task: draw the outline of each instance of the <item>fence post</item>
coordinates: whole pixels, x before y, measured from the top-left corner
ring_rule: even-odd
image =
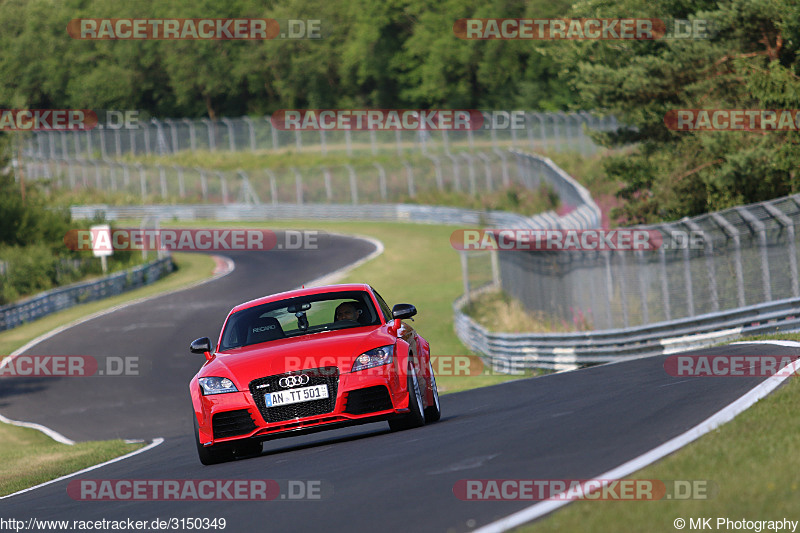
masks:
[[[468,305],[471,301],[470,290],[469,276],[468,263],[467,256],[465,251],[460,251],[460,257],[462,274],[463,288],[465,299]]]
[[[156,138],[158,146],[158,153],[161,154],[168,153],[166,138],[163,131],[163,127],[159,121],[155,118],[151,119],[151,121],[156,127]]]
[[[197,151],[196,133],[195,126],[194,122],[187,118],[183,118],[182,122],[186,123],[189,129],[190,141],[190,148],[193,153]]]
[[[371,151],[373,156],[377,155],[378,151],[377,148],[377,134],[375,130],[370,130],[369,135],[370,133],[370,137]]]
[[[215,132],[215,127],[211,120],[204,118],[200,120],[206,125],[208,134],[209,151],[213,152],[216,151]]]
[[[208,203],[208,185],[206,171],[202,168],[196,167],[195,170],[199,172],[200,176],[201,188],[201,192],[204,202]]]
[[[102,191],[102,186],[101,175],[98,162],[92,159],[91,163],[93,164],[95,172],[95,184],[98,191]]]
[[[273,149],[277,151],[279,148],[279,142],[278,133],[271,121],[271,117],[267,115],[266,120],[269,125],[271,134]]]
[[[229,150],[234,153],[236,150],[235,131],[232,122],[229,118],[224,117],[220,119],[226,126],[228,131],[229,141]]]
[[[127,191],[130,186],[130,166],[127,164],[121,164],[121,165],[123,169],[123,186],[126,191]]]
[[[99,130],[99,137],[101,152],[101,158],[103,159],[107,159],[107,154],[105,138],[105,131],[108,131],[106,130]],[[49,136],[48,139],[49,141]]]
[[[766,301],[772,301],[771,282],[769,269],[768,250],[767,252],[768,245],[766,237],[766,228],[763,222],[748,211],[746,207],[738,206],[736,210],[758,234],[759,245],[761,260],[762,280],[764,296]]]
[[[409,198],[415,198],[416,195],[415,188],[413,170],[410,164],[406,161],[402,161],[403,164],[406,170],[406,173],[408,185]]]
[[[295,167],[290,167],[295,176],[296,198],[296,204],[303,204],[303,188],[302,177],[297,168]]]
[[[763,203],[764,208],[786,229],[787,234],[789,259],[792,293],[793,297],[800,297],[800,289],[798,286],[798,270],[796,250],[794,225],[792,219],[782,212],[771,203]]]
[[[385,168],[376,162],[372,164],[377,168],[379,175],[379,189],[382,201],[386,202],[387,196],[387,188]]]
[[[271,204],[275,206],[278,202],[276,178],[273,172],[269,169],[265,169],[265,173],[268,175],[270,183],[270,188]]]
[[[704,244],[704,251],[709,281],[709,290],[713,313],[719,311],[719,299],[717,287],[716,273],[713,261],[713,243],[712,239],[708,238],[698,224],[687,218],[683,223],[692,231],[703,236]]]
[[[174,122],[172,119],[166,118],[164,121],[170,129],[170,138],[172,146],[171,152],[174,154],[178,152],[180,148],[179,146],[179,142],[177,134],[177,130]]]
[[[453,171],[454,181],[454,187],[456,191],[461,192],[462,187],[461,189],[460,170],[458,160],[458,156],[448,153],[447,152],[447,156],[451,159]]]
[[[140,182],[140,188],[143,205],[146,203],[147,188],[146,179],[146,174],[143,166],[141,163],[137,163],[137,167],[139,172]]]
[[[161,192],[162,199],[166,199],[167,195],[167,184],[166,180],[165,169],[162,165],[158,165],[159,169],[159,173]]]
[[[691,317],[695,315],[694,300],[692,278],[690,264],[690,251],[689,246],[683,247],[683,262],[687,301],[687,316]]]
[[[742,264],[740,236],[738,231],[734,226],[718,213],[711,213],[712,218],[734,242],[734,265],[737,282],[737,302],[739,307],[744,307],[746,303],[744,288],[743,269]]]
[[[321,150],[322,155],[327,155],[328,151],[327,152],[326,131],[322,129],[320,129],[319,132],[320,136],[320,140]]]
[[[172,166],[177,171],[178,180],[179,196],[184,199],[186,195],[185,190],[185,183],[183,171],[183,167],[177,165]]]
[[[351,194],[351,201],[354,205],[358,204],[358,190],[357,179],[356,174],[352,166],[348,164],[344,166],[347,168],[349,174],[349,178]]]
[[[489,250],[491,263],[492,277],[492,282],[495,287],[498,288],[501,286],[500,273],[498,257],[498,250]]]
[[[348,128],[346,131],[345,129],[345,138],[347,155],[352,158],[352,139],[351,132]]]
[[[484,165],[486,182],[487,192],[493,192],[493,183],[491,170],[490,165],[490,160],[487,154],[483,152],[479,152],[478,155],[483,161]]]
[[[253,120],[249,117],[246,116],[241,119],[247,124],[248,128],[249,139],[250,147],[251,152],[255,152],[257,149],[255,131]]]
[[[476,185],[476,181],[475,172],[472,155],[466,152],[462,152],[460,155],[468,162],[468,170],[470,185],[470,193],[473,197],[477,194]]]
[[[145,147],[145,152],[147,156],[151,155],[150,132],[150,130],[149,126],[145,125],[143,128],[143,132]]]
[[[326,197],[328,203],[332,202],[333,196],[331,178],[330,170],[326,167],[323,167],[324,187],[325,185]]]
[[[215,172],[220,181],[222,200],[223,205],[228,204],[228,194],[227,179],[223,172]]]
[[[664,247],[660,246],[658,250],[661,284],[662,300],[665,317],[667,321],[671,320],[671,312],[668,282],[668,277],[666,267],[666,255]],[[662,242],[666,242],[666,237],[662,235]]]
[[[606,288],[607,298],[606,300],[609,304],[614,301],[614,290],[613,277],[610,261],[610,251],[601,251],[604,259],[606,279]],[[611,305],[605,305],[606,318],[609,329],[615,327],[611,312]]]

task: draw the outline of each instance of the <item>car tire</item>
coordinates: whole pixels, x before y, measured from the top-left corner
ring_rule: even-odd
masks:
[[[232,446],[228,445],[220,445],[204,446],[200,443],[198,423],[194,415],[194,428],[195,440],[198,456],[201,463],[207,466],[229,461],[234,458],[234,450]]]
[[[441,411],[438,390],[431,362],[429,361],[429,371],[430,379],[429,386],[432,390],[433,404],[425,408],[424,413],[426,423],[431,423],[440,420],[441,416]]]
[[[408,380],[409,402],[409,413],[389,420],[390,428],[394,431],[409,429],[423,426],[426,421],[423,409],[424,402],[418,378],[414,369],[413,363],[409,360]]]

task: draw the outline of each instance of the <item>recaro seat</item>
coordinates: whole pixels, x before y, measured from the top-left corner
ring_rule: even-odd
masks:
[[[248,327],[247,344],[254,344],[286,337],[279,322],[275,317],[257,317]]]

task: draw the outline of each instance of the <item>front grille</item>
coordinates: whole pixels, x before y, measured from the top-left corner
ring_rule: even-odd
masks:
[[[351,414],[357,415],[387,410],[394,408],[392,403],[388,390],[385,386],[374,386],[366,388],[355,390],[348,393],[345,412]]]
[[[256,429],[255,423],[247,409],[242,410],[236,410],[223,412],[214,414],[212,420],[213,435],[215,439],[235,436],[248,433]]]
[[[338,386],[338,367],[321,367],[321,368],[301,370],[257,379],[250,382],[249,389],[260,412],[267,423],[271,423],[329,413],[334,411]],[[282,388],[277,384],[282,377],[303,374],[309,375],[309,381],[301,387],[306,387],[324,384],[328,386],[328,398],[272,407],[266,407],[264,397],[266,393],[288,390],[292,388]]]

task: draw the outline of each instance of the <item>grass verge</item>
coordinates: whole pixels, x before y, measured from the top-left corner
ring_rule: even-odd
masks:
[[[800,483],[796,477],[800,466],[800,457],[793,453],[800,440],[800,419],[795,412],[800,400],[800,382],[795,378],[789,378],[782,387],[727,423],[660,461],[625,479],[694,480],[708,480],[718,490],[711,499],[640,501],[581,501],[575,502],[539,521],[523,526],[515,531],[537,533],[563,531],[604,532],[619,531],[676,532],[673,522],[678,518],[683,518],[689,531],[689,518],[711,518],[715,527],[717,517],[726,517],[732,520],[765,520],[798,519],[797,502],[800,497]],[[762,340],[775,339],[800,341],[800,334],[751,337],[743,340]]]
[[[127,443],[121,440],[83,442],[72,445],[58,443],[37,430],[0,423],[0,489],[0,497],[117,457],[142,447],[143,443]],[[0,333],[0,353],[9,354],[33,339],[59,326],[70,323],[82,317],[134,300],[181,288],[210,277],[215,265],[213,259],[205,255],[175,253],[173,257],[178,269],[175,273],[148,286],[107,299],[74,307],[8,331]]]

